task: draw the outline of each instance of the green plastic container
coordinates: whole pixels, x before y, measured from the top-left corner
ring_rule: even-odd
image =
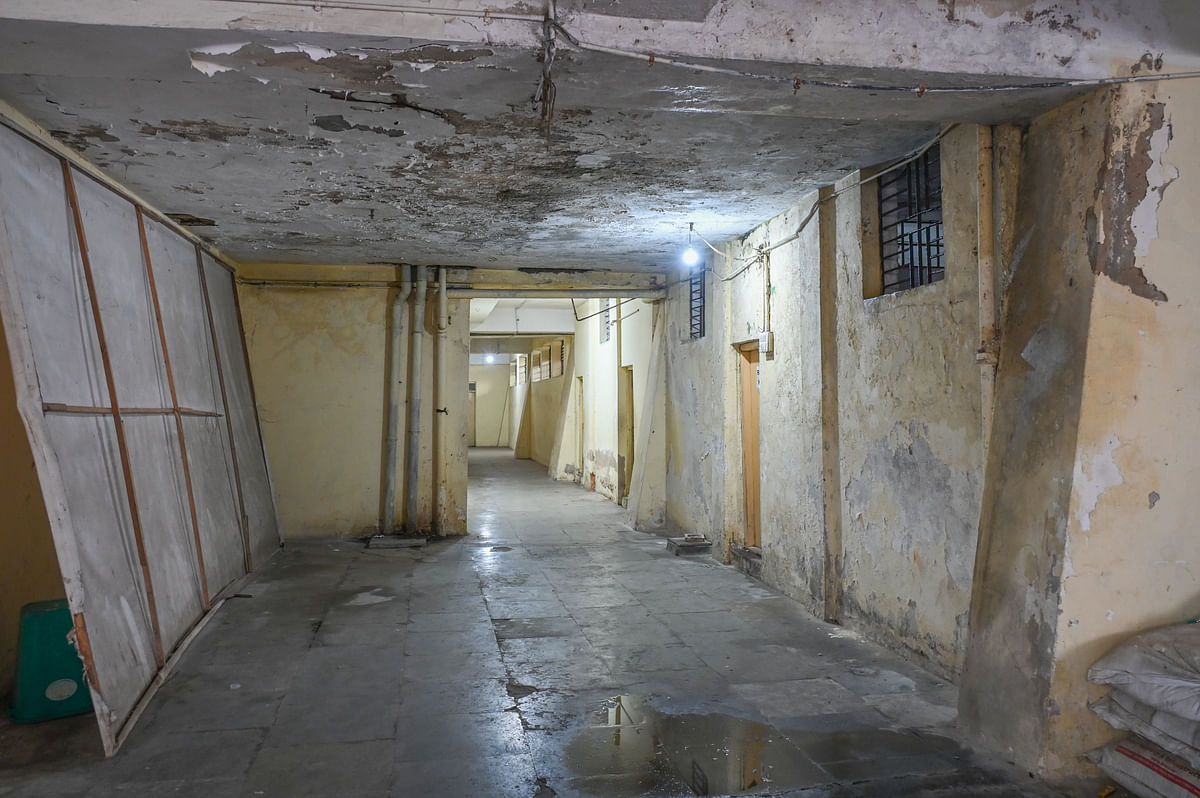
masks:
[[[82,664],[75,649],[67,640],[67,635],[74,628],[66,599],[30,603],[23,607],[20,614],[16,677],[10,714],[15,723],[32,723],[90,712],[93,707],[90,693],[84,680]]]

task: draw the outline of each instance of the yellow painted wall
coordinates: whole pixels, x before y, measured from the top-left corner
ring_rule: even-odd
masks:
[[[492,365],[470,365],[469,370],[469,379],[476,383],[476,445],[480,447],[510,447],[511,416],[509,409],[510,402],[509,389],[510,366],[506,364],[494,364]]]
[[[283,538],[360,535],[377,530],[382,503],[385,426],[385,381],[390,289],[374,287],[352,288],[259,286],[244,284],[238,287],[264,437],[278,495]],[[445,491],[449,516],[439,521],[449,534],[465,534],[468,312],[466,300],[450,300],[447,397],[435,397],[436,299],[429,291],[423,352],[421,464],[417,527],[429,530],[434,524],[434,440],[440,436],[447,444],[447,458],[438,477],[438,491]],[[402,518],[407,409],[402,402],[397,479],[397,514]],[[450,412],[435,415],[435,406]]]
[[[1059,711],[1049,717],[1044,766],[1051,776],[1078,771],[1077,755],[1116,736],[1085,707],[1108,690],[1087,684],[1086,669],[1101,655],[1138,632],[1200,616],[1200,535],[1196,532],[1194,499],[1200,476],[1200,278],[1195,256],[1200,244],[1194,211],[1200,204],[1200,87],[1182,81],[1153,89],[1123,88],[1115,102],[1112,125],[1130,138],[1114,138],[1114,159],[1126,145],[1146,172],[1150,190],[1134,212],[1135,265],[1166,298],[1155,302],[1100,274],[1093,293],[1062,582],[1050,699]],[[1151,107],[1162,103],[1162,126],[1149,124]],[[1129,171],[1130,189],[1140,177]]]
[[[565,377],[561,376],[533,383],[530,387],[530,459],[548,467],[555,441],[561,430],[560,403]]]
[[[10,691],[14,674],[20,608],[26,603],[61,598],[65,595],[41,490],[25,430],[17,409],[14,383],[3,328],[0,324],[0,450],[5,454],[0,460],[0,506],[4,511],[4,521],[0,526],[0,609],[0,698]]]
[[[384,375],[385,320],[388,292],[377,288],[327,289],[242,286],[239,293],[264,437],[277,491],[282,536],[286,539],[311,536],[356,535],[377,526],[381,500],[385,388]]]
[[[575,342],[578,373],[584,377],[583,397],[584,417],[584,450],[582,484],[590,488],[594,477],[595,490],[610,498],[615,498],[617,489],[617,337],[614,329],[607,342],[602,342],[600,331],[603,316],[596,316],[576,323]],[[606,300],[589,300],[579,312],[580,317],[590,315],[600,310]]]

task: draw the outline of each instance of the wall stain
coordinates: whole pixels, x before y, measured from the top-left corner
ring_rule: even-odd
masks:
[[[1134,227],[1134,214],[1150,191],[1148,174],[1155,163],[1150,154],[1151,137],[1165,125],[1164,103],[1148,103],[1138,122],[1121,125],[1111,120],[1106,129],[1104,149],[1111,156],[1101,165],[1096,192],[1096,204],[1088,209],[1085,222],[1089,241],[1089,257],[1093,273],[1102,274],[1130,290],[1134,295],[1159,302],[1167,301],[1167,295],[1148,279],[1141,268],[1136,265],[1137,236]]]
[[[120,141],[117,137],[108,132],[108,128],[98,124],[82,125],[78,130],[73,131],[61,130],[50,130],[51,136],[78,151],[82,151],[100,142],[110,143]]]
[[[314,118],[313,123],[316,127],[332,132],[340,132],[354,130],[368,132],[393,137],[401,137],[405,135],[405,131],[399,128],[389,128],[381,126],[371,126],[360,124],[352,124],[341,115],[325,115]]]
[[[140,125],[139,132],[146,136],[155,137],[161,134],[169,134],[191,142],[214,141],[227,144],[231,138],[249,136],[250,127],[227,125],[207,120],[178,120],[166,119],[155,125],[134,119],[132,123]]]

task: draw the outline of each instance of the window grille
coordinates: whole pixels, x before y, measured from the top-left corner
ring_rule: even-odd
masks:
[[[691,272],[689,279],[689,326],[691,339],[698,339],[704,337],[705,331],[705,269],[699,269]]]
[[[601,300],[604,304],[601,314],[599,316],[599,337],[600,343],[607,343],[611,337],[611,311],[608,299]]]
[[[880,247],[882,259],[883,293],[891,293],[944,279],[944,248],[940,166],[940,146],[934,145],[919,158],[878,180],[880,220]]]

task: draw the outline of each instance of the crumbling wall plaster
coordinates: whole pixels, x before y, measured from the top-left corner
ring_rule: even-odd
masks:
[[[915,655],[935,670],[952,677],[962,667],[983,474],[980,373],[975,355],[979,340],[978,267],[976,256],[976,127],[961,125],[941,140],[941,163],[946,275],[940,282],[864,301],[862,270],[880,268],[877,263],[864,263],[862,241],[863,220],[858,192],[849,190],[836,201],[838,241],[839,440],[843,486],[843,593],[844,621],[883,641]]]
[[[1081,769],[1078,754],[1117,736],[1086,707],[1107,690],[1086,683],[1086,670],[1096,658],[1137,632],[1195,618],[1200,601],[1200,537],[1194,533],[1194,513],[1189,501],[1200,473],[1200,401],[1196,400],[1200,377],[1200,270],[1196,270],[1197,235],[1194,210],[1200,202],[1200,87],[1182,83],[1153,89],[1126,88],[1114,94],[1109,129],[1117,131],[1115,151],[1129,153],[1136,168],[1125,180],[1149,187],[1141,229],[1153,232],[1122,243],[1134,251],[1124,258],[1170,301],[1140,295],[1104,270],[1096,279],[1091,306],[1076,454],[1055,637],[1043,770],[1051,777],[1076,775]]]

